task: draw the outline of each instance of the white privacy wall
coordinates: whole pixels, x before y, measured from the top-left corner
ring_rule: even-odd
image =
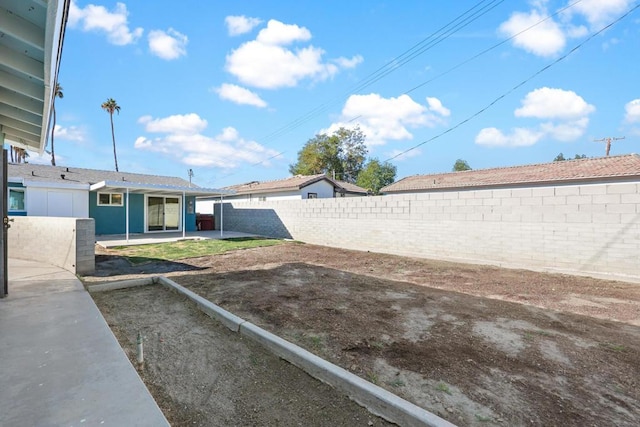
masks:
[[[558,271],[636,280],[640,280],[640,182],[635,182],[436,192],[372,197],[242,203],[236,202],[224,203],[224,226],[226,230],[241,231],[276,237],[286,237],[310,243],[353,249],[439,259],[476,262],[512,267]],[[216,226],[219,227],[219,203],[216,207]]]

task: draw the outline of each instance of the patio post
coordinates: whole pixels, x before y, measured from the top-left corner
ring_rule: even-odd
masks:
[[[129,240],[129,189],[127,186],[126,191],[126,241],[128,244]]]
[[[220,198],[221,198],[220,217],[220,236],[223,237],[223,200],[223,196],[221,193]],[[215,210],[214,211],[215,213]]]
[[[187,210],[186,201],[186,193],[183,189],[183,194],[182,211],[183,209],[182,216],[182,236],[184,240],[185,238],[186,218],[186,208]]]

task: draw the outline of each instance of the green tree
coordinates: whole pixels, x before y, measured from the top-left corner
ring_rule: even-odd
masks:
[[[472,170],[472,169],[466,160],[461,159],[457,159],[453,166],[452,171],[463,171]]]
[[[356,184],[368,190],[374,194],[379,194],[380,189],[387,185],[392,184],[395,180],[397,171],[396,166],[388,162],[381,163],[377,158],[372,158],[368,162],[360,172],[357,177]]]
[[[559,153],[554,159],[553,161],[555,162],[559,161],[570,160],[570,159],[564,157],[563,153]],[[576,154],[573,159],[585,159],[588,157],[584,154]]]
[[[112,136],[113,148],[115,164],[115,168],[116,172],[119,172],[117,159],[115,138],[113,120],[113,113],[116,112],[119,114],[121,108],[113,98],[107,98],[109,99],[101,104],[101,108],[110,114],[110,119]]]
[[[308,141],[298,153],[297,162],[289,166],[289,172],[293,175],[310,175],[324,173],[346,182],[354,183],[364,164],[368,150],[364,142],[366,138],[360,129],[357,127],[353,129],[340,128],[331,135],[319,134]]]
[[[51,163],[54,167],[56,164],[55,159],[54,142],[54,138],[56,122],[56,118],[55,99],[64,97],[63,90],[59,83],[55,83],[54,94],[52,103],[53,121],[53,125],[51,129]]]

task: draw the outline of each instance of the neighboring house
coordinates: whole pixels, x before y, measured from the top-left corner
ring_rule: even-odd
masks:
[[[264,201],[343,197],[366,196],[367,190],[353,184],[335,180],[323,174],[315,175],[297,175],[285,179],[261,182],[257,181],[222,188],[235,193],[230,196],[224,196],[224,200],[243,201]],[[212,203],[215,201],[211,198],[198,198],[197,207],[197,212],[213,212]]]
[[[223,190],[200,188],[181,178],[99,170],[31,164],[8,164],[8,205],[9,215],[91,218],[95,219],[95,231],[96,235],[174,231],[196,231],[195,199],[198,196],[218,196],[231,193]]]
[[[489,188],[525,187],[567,184],[581,184],[615,182],[640,182],[640,155],[634,154],[616,156],[560,161],[549,163],[476,170],[426,175],[414,175],[400,180],[381,189],[381,194],[393,194]]]

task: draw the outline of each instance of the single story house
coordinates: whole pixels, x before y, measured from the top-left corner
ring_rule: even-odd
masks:
[[[212,196],[231,195],[230,191],[198,187],[181,178],[131,173],[25,163],[21,164],[10,163],[8,167],[8,215],[91,218],[95,219],[95,235],[116,234],[191,231],[196,231],[195,197]]]
[[[640,155],[634,154],[560,161],[538,164],[433,174],[409,176],[384,187],[380,190],[382,194],[393,194],[414,193],[491,188],[527,187],[566,184],[581,184],[615,182],[640,182]]]
[[[349,197],[366,196],[368,193],[366,189],[353,184],[333,179],[324,174],[315,175],[298,175],[283,179],[268,181],[254,181],[247,183],[225,187],[222,189],[234,193],[230,196],[224,196],[225,200],[252,202],[253,201],[293,200],[320,198]],[[207,197],[199,197],[197,203],[197,212],[208,213],[213,212],[214,199]]]

